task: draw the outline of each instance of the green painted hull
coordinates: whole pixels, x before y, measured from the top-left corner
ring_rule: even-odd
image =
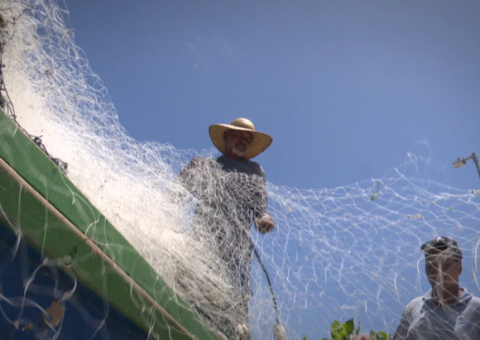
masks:
[[[60,268],[70,275],[74,275],[80,283],[87,287],[138,326],[159,339],[217,339],[214,333],[204,325],[196,313],[190,309],[188,305],[174,293],[130,244],[69,180],[57,167],[16,125],[4,112],[0,110],[0,204],[2,211],[0,218],[4,224],[9,226],[16,232],[21,233],[32,246],[50,259],[58,259]]]

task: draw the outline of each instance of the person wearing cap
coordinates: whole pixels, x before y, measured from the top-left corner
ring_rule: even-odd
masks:
[[[432,287],[425,295],[414,299],[406,307],[392,340],[441,340],[480,339],[480,299],[459,286],[459,277],[462,272],[462,253],[456,241],[448,237],[438,237],[422,245],[421,250],[425,254],[427,279]],[[360,335],[355,340],[370,340],[370,336]]]
[[[199,199],[195,214],[200,221],[200,226],[206,229],[207,233],[214,236],[224,268],[227,269],[230,283],[242,297],[243,302],[239,308],[243,309],[244,318],[243,325],[248,325],[248,304],[251,293],[250,286],[250,265],[253,247],[250,238],[250,231],[252,222],[257,230],[263,234],[270,232],[274,229],[274,222],[268,211],[268,205],[265,174],[261,166],[252,159],[267,149],[272,143],[272,138],[267,134],[255,130],[254,124],[250,120],[243,118],[237,118],[230,124],[217,124],[209,127],[209,135],[215,147],[223,154],[213,160],[196,157],[189,164],[180,174],[184,187]],[[249,340],[249,335],[241,337]]]

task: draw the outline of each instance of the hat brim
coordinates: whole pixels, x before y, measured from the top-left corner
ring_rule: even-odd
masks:
[[[253,134],[253,140],[243,157],[247,159],[251,159],[257,156],[264,151],[270,146],[273,141],[272,137],[265,133],[235,126],[226,124],[218,124],[209,126],[209,134],[212,141],[215,146],[220,152],[225,153],[225,147],[224,132],[228,130],[247,131]]]

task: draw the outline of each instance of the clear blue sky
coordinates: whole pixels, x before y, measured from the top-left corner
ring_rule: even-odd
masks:
[[[408,151],[431,157],[427,172],[421,175],[463,189],[480,188],[480,180],[472,163],[458,170],[452,169],[451,162],[458,157],[467,157],[473,152],[480,153],[480,1],[445,1],[441,0],[363,1],[173,1],[65,0],[70,12],[67,23],[75,32],[75,41],[84,50],[94,72],[102,78],[116,108],[121,122],[131,136],[141,141],[154,141],[171,144],[179,149],[201,150],[214,148],[208,136],[208,126],[217,123],[228,123],[239,116],[251,119],[259,130],[269,133],[274,139],[271,148],[255,159],[264,167],[268,180],[278,185],[303,188],[332,188],[383,176],[385,172],[405,162]]]
[[[416,142],[427,140],[432,152],[432,164],[438,180],[461,188],[478,188],[480,183],[473,164],[455,171],[450,167],[453,160],[480,150],[480,1],[182,1],[66,0],[70,13],[67,24],[75,30],[75,41],[85,52],[93,69],[103,80],[118,111],[120,120],[130,135],[141,141],[155,141],[172,144],[176,148],[201,150],[212,147],[207,131],[209,124],[228,123],[239,116],[251,119],[259,130],[269,133],[275,138],[272,147],[256,159],[262,164],[270,181],[276,184],[307,188],[331,188],[382,176],[386,171],[404,162],[408,151],[416,152]]]

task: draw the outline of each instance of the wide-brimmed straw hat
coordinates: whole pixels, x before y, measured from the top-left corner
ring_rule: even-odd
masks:
[[[253,136],[253,140],[243,157],[247,159],[252,159],[267,149],[271,144],[273,140],[271,136],[262,132],[256,131],[254,125],[250,120],[243,118],[237,118],[230,124],[221,124],[211,125],[209,128],[210,137],[213,143],[220,152],[225,153],[225,147],[224,132],[228,130],[246,131],[251,132]]]

